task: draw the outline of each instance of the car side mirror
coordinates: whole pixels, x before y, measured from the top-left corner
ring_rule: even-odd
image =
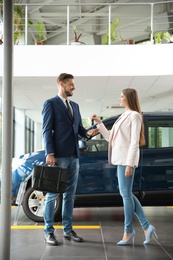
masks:
[[[82,140],[79,140],[79,147],[80,151],[84,151],[85,150],[88,148],[86,141]]]

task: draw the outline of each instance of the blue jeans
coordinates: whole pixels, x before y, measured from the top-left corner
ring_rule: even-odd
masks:
[[[74,197],[76,190],[78,180],[79,170],[79,158],[73,157],[65,157],[63,158],[56,158],[57,163],[60,167],[64,168],[68,168],[69,172],[69,176],[66,191],[63,195],[62,212],[62,223],[64,231],[64,233],[68,233],[71,232],[72,228],[72,221],[74,202]],[[44,221],[45,225],[44,230],[45,233],[54,233],[54,226],[53,228],[54,220],[54,212],[55,200],[57,199],[58,195],[57,193],[46,193],[46,198],[44,210]]]
[[[139,201],[136,196],[134,196],[132,192],[133,186],[134,176],[135,172],[135,168],[134,167],[132,176],[128,177],[125,176],[125,170],[126,166],[118,165],[117,168],[117,174],[119,187],[120,195],[122,196],[124,209],[124,232],[130,232],[130,234],[133,230],[133,222],[134,214],[136,215],[143,229],[144,230],[148,228],[149,224],[149,223],[145,215],[142,207]]]

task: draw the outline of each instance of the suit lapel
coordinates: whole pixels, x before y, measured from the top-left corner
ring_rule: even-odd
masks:
[[[123,114],[118,118],[114,124],[113,131],[111,131],[115,133],[113,134],[116,134],[120,126],[128,117],[132,112],[132,111],[127,112],[129,113]]]
[[[65,104],[64,103],[61,98],[57,95],[56,98],[57,96],[58,106],[61,107],[71,121],[73,121],[73,119],[71,119],[71,118]],[[70,101],[70,104],[73,110],[73,118],[74,116],[74,111],[72,103]]]

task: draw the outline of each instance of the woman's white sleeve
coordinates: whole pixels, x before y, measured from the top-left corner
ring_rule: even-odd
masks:
[[[103,123],[101,123],[97,125],[97,127],[100,131],[100,132],[108,143],[109,141],[110,131],[108,130],[107,129]]]

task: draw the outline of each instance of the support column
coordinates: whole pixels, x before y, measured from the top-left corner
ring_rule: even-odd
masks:
[[[11,170],[12,154],[12,145],[13,141],[12,136],[13,131],[12,130],[13,114],[12,91],[13,65],[13,1],[3,1],[3,23],[4,27],[3,48],[3,74],[2,97],[2,167],[1,190],[1,200],[0,233],[0,260],[10,260],[10,253],[11,231],[11,192],[12,194],[11,181],[12,177],[11,176],[12,168]]]

